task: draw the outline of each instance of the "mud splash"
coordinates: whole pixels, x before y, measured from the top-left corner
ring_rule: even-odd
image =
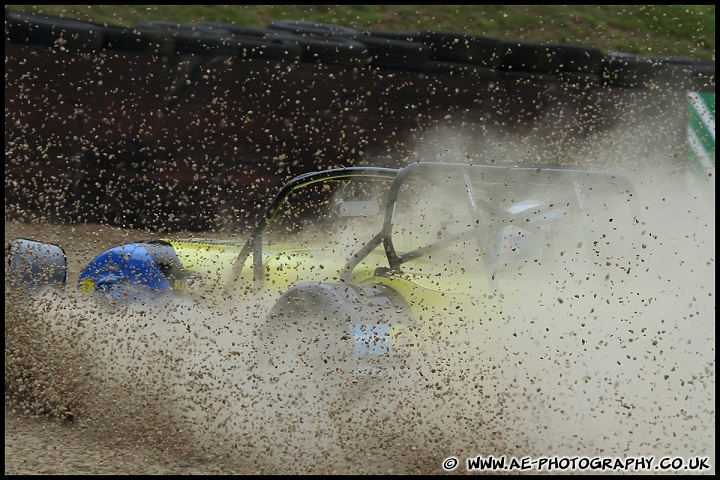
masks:
[[[574,265],[521,291],[507,292],[491,313],[474,304],[461,307],[460,314],[475,319],[465,337],[476,340],[440,346],[422,359],[422,374],[313,395],[303,391],[312,381],[297,383],[294,391],[283,387],[283,373],[260,364],[251,345],[269,305],[264,298],[246,298],[223,304],[177,301],[163,305],[115,308],[80,300],[74,292],[52,293],[32,305],[6,290],[5,367],[6,398],[28,414],[71,421],[97,433],[107,445],[134,444],[162,451],[213,472],[281,473],[442,473],[442,460],[453,455],[461,460],[458,473],[464,473],[463,460],[479,455],[624,457],[637,456],[708,456],[715,465],[715,249],[714,185],[688,187],[676,176],[629,173],[638,187],[644,211],[641,244],[629,266],[609,263],[585,272]],[[5,238],[30,237],[64,244],[70,256],[70,286],[84,262],[102,249],[122,241],[153,236],[142,232],[90,225],[77,227],[5,223]]]

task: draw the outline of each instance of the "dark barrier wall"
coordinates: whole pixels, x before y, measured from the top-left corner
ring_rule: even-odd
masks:
[[[195,229],[241,227],[255,218],[278,187],[294,175],[311,170],[368,163],[394,167],[418,159],[418,145],[427,144],[438,129],[450,130],[460,141],[479,144],[491,131],[519,141],[529,137],[545,146],[541,155],[525,159],[491,157],[483,161],[505,162],[562,163],[572,145],[590,140],[613,128],[630,128],[647,118],[662,118],[667,130],[663,135],[685,152],[688,91],[714,92],[714,62],[641,57],[580,46],[506,42],[495,38],[447,32],[356,31],[352,28],[283,20],[264,29],[224,24],[173,25],[162,22],[143,22],[133,27],[112,26],[6,11],[5,72],[5,218],[89,221],[128,226]]]

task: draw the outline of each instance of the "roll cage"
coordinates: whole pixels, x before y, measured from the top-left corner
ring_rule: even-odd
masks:
[[[398,169],[375,167],[351,167],[313,172],[298,176],[283,186],[266,210],[265,214],[245,244],[233,267],[230,286],[235,282],[249,255],[253,253],[253,275],[256,286],[262,285],[262,251],[263,235],[289,195],[294,191],[319,182],[351,180],[355,178],[375,179],[391,182],[386,198],[383,227],[347,261],[340,278],[344,282],[349,282],[354,268],[382,243],[390,271],[400,272],[403,264],[460,241],[475,238],[481,249],[487,248],[490,233],[509,225],[523,225],[540,216],[560,210],[580,220],[584,233],[588,234],[584,219],[587,197],[610,190],[636,197],[635,189],[629,180],[617,174],[561,167],[534,167],[448,163],[426,163],[420,162]],[[429,185],[442,184],[465,199],[465,205],[455,205],[459,209],[465,209],[472,221],[468,228],[439,240],[401,252],[397,249],[393,233],[396,210],[404,186],[410,181],[422,181]],[[519,199],[530,192],[533,188],[552,189],[563,193],[552,198],[553,202],[545,207],[544,212],[538,213],[538,209],[509,208],[499,204],[510,198],[508,191],[517,192]],[[491,191],[504,192],[493,197]],[[492,220],[483,222],[488,213]],[[640,212],[632,212],[637,217]]]

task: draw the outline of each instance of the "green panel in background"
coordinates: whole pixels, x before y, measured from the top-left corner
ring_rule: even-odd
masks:
[[[715,164],[715,93],[708,93],[688,92],[688,99],[689,110],[687,135],[688,145],[688,154],[692,170],[697,173],[703,178],[714,180]]]

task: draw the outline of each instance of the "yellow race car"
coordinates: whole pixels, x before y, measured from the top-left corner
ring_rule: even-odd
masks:
[[[634,239],[631,232],[639,222],[636,192],[624,176],[581,169],[435,163],[416,163],[402,168],[354,167],[307,173],[292,180],[282,188],[262,219],[245,242],[192,238],[133,242],[108,249],[93,259],[79,275],[78,290],[91,296],[109,298],[113,302],[152,302],[172,296],[227,299],[261,295],[273,305],[257,334],[255,347],[263,362],[299,370],[298,358],[306,370],[321,370],[346,378],[376,377],[407,366],[404,359],[430,344],[440,345],[477,328],[456,311],[463,308],[489,309],[494,298],[507,292],[520,292],[557,268],[567,268],[567,262],[606,262],[605,246],[625,244],[630,252]],[[10,246],[11,280],[31,293],[49,285],[64,286],[67,273],[63,248],[27,239],[15,239]]]

